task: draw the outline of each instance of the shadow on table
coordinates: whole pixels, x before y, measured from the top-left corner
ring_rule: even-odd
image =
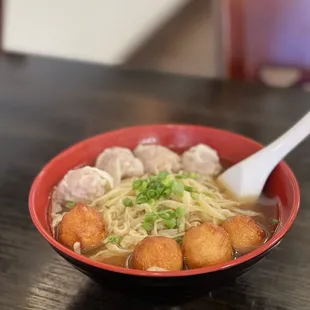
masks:
[[[223,310],[255,310],[262,309],[263,305],[261,302],[251,299],[246,294],[240,293],[244,290],[236,283],[232,283],[231,286],[215,290],[209,293],[204,296],[186,303],[178,304],[171,304],[167,305],[157,304],[153,301],[149,301],[149,302],[132,297],[106,290],[94,282],[89,281],[86,286],[82,289],[67,309],[70,310],[86,310],[108,309],[112,308],[116,310],[123,309],[148,310],[146,309],[163,310],[168,309],[175,310],[179,309],[186,310],[198,310],[202,309]]]

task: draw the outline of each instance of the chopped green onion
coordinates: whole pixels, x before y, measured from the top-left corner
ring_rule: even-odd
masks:
[[[174,175],[170,175],[166,172],[161,172],[156,176],[151,176],[145,179],[141,179],[133,181],[132,188],[136,191],[137,195],[136,202],[137,204],[148,203],[153,202],[161,198],[168,198],[172,193],[175,195],[181,195],[184,191],[184,186],[182,182],[177,181]],[[191,187],[187,187],[188,192],[192,190]]]
[[[179,174],[175,177],[180,179],[185,178],[190,178],[196,180],[199,178],[199,174],[192,172],[184,172]]]
[[[150,199],[148,202],[148,203],[150,206],[154,206],[155,202],[155,199]]]
[[[151,232],[154,226],[154,224],[149,222],[144,222],[142,225],[142,226],[147,232]]]
[[[68,208],[73,208],[75,206],[76,202],[72,201],[66,201],[65,206]]]
[[[152,212],[148,213],[146,213],[144,220],[144,222],[154,222],[158,217],[156,213]]]
[[[133,205],[133,203],[131,199],[127,198],[126,197],[123,201],[123,205],[126,207],[132,207]]]
[[[164,171],[161,172],[157,175],[159,179],[164,179],[169,175],[168,172]]]
[[[177,207],[176,209],[176,213],[179,218],[184,216],[184,208],[180,207]]]
[[[160,217],[165,220],[170,220],[176,217],[176,212],[172,210],[166,210],[164,211],[158,212],[159,217]]]
[[[147,197],[150,199],[157,199],[159,197],[159,193],[155,190],[153,189],[151,189],[147,191]]]
[[[176,227],[176,219],[174,218],[170,220],[164,220],[164,224],[168,229],[172,229]]]
[[[141,193],[139,194],[138,195],[136,199],[136,203],[139,204],[146,203],[148,200],[148,198],[145,194]]]
[[[183,243],[183,238],[179,237],[180,238],[176,238],[175,240],[181,247]]]
[[[172,180],[166,178],[166,179],[161,180],[161,184],[165,186],[166,187],[170,187],[172,183]]]
[[[143,180],[141,184],[141,190],[143,190],[147,189],[148,186],[148,182],[145,180]]]
[[[171,189],[167,188],[163,191],[162,195],[164,198],[168,198],[171,194]]]
[[[159,217],[158,216],[156,213],[152,212],[145,214],[145,216],[144,221],[142,225],[143,228],[148,232],[149,232],[153,229],[155,220]]]
[[[277,219],[273,219],[271,220],[272,224],[278,224],[279,222],[279,220]]]
[[[188,174],[188,177],[196,180],[197,179],[199,178],[199,174],[192,172]]]
[[[157,177],[152,175],[148,177],[148,181],[150,182],[158,180],[157,179]]]
[[[179,174],[175,176],[177,179],[184,179],[185,178],[184,175],[180,174]]]
[[[191,192],[191,197],[192,199],[197,200],[199,198],[199,194],[194,192]]]
[[[110,237],[109,235],[108,242],[110,243],[114,243],[119,244],[121,240],[121,237],[119,236],[111,235]]]
[[[149,183],[148,184],[147,189],[152,189],[156,190],[157,188],[157,182],[153,182],[153,181]]]
[[[184,186],[185,191],[192,192],[194,191],[194,188],[190,186]]]
[[[174,180],[172,183],[172,187],[171,189],[173,194],[178,195],[183,193],[184,191],[184,186],[181,182]]]
[[[216,196],[212,193],[206,192],[205,192],[202,194],[208,197],[213,198]]]
[[[140,180],[135,180],[132,184],[132,188],[135,190],[139,189],[139,188],[141,185],[142,181]]]
[[[155,186],[154,187],[158,193],[162,194],[166,188],[166,186],[160,183],[155,183]]]

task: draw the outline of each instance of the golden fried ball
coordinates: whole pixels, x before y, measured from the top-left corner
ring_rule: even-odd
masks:
[[[243,215],[237,215],[229,218],[224,222],[222,226],[228,233],[230,237],[232,244],[233,248],[241,253],[248,252],[256,248],[263,243],[264,239],[265,239],[266,235],[264,231],[251,217]]]
[[[145,238],[137,244],[132,256],[131,265],[133,269],[147,270],[152,267],[157,267],[165,270],[174,271],[181,270],[183,267],[183,260],[182,251],[180,247],[176,241],[170,238],[162,236],[150,236]]]
[[[230,239],[227,232],[221,227],[213,224],[208,223],[204,223],[197,227],[192,227],[187,230],[183,239],[183,248],[187,266],[190,268],[199,268],[213,265],[217,264],[224,263],[232,259],[232,255],[233,251]]]
[[[58,240],[64,245],[72,249],[75,243],[78,242],[80,243],[80,247],[82,251],[90,250],[99,246],[105,238],[107,233],[104,221],[102,216],[96,209],[81,203],[77,203],[67,214],[65,214],[59,226],[58,233]]]

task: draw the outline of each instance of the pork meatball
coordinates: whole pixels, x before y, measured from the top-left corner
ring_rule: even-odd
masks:
[[[159,145],[140,145],[134,150],[134,154],[142,161],[146,173],[154,174],[155,175],[162,171],[173,172],[178,172],[181,167],[181,161],[179,155],[167,148]]]
[[[122,178],[129,177],[136,177],[144,175],[144,168],[142,162],[137,158],[133,154],[130,149],[119,147],[113,147],[104,150],[97,158],[96,163],[96,167],[103,170],[107,172],[113,177],[115,186],[119,184]]]
[[[113,187],[113,178],[106,172],[99,169],[92,167],[87,166],[77,169],[71,170],[67,173],[59,184],[56,188],[55,193],[53,197],[58,203],[64,205],[68,202],[76,202],[91,203],[97,198],[103,195]]]
[[[216,151],[210,147],[204,144],[198,144],[182,154],[182,168],[184,171],[198,173],[203,175],[214,176],[218,174],[222,168],[220,162],[219,157]]]
[[[224,263],[232,259],[233,251],[230,239],[228,234],[222,227],[212,224],[208,223],[204,223],[197,227],[192,227],[187,230],[183,239],[183,245],[184,255],[186,259],[186,263],[189,268],[199,268],[213,265],[217,264]]]
[[[97,209],[93,208],[81,203],[78,203],[67,213],[64,216],[61,222],[58,227],[58,239],[62,244],[71,249],[75,248],[76,244],[79,244],[79,248],[83,251],[86,251],[97,247],[101,245],[107,234],[107,232],[103,217]]]
[[[161,236],[156,236],[152,237],[147,237],[137,244],[132,256],[131,265],[133,269],[146,270],[152,271],[153,270],[157,271],[159,270],[174,271],[181,270],[183,266],[183,261],[182,252],[180,247],[175,240],[167,237]]]
[[[258,247],[264,242],[266,235],[264,231],[251,217],[243,215],[237,215],[229,218],[224,222],[222,226],[228,233],[232,243],[234,249],[241,253],[245,253],[250,251]]]

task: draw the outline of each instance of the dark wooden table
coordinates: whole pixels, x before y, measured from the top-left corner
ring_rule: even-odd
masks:
[[[48,309],[90,310],[95,309],[169,309],[169,307],[146,305],[139,301],[116,295],[102,289],[72,267],[49,247],[32,225],[28,212],[27,198],[31,182],[42,166],[65,147],[89,136],[115,128],[137,124],[170,122],[203,124],[227,129],[244,134],[264,143],[273,140],[310,109],[310,93],[293,89],[289,90],[271,89],[260,85],[237,82],[222,82],[199,78],[130,71],[41,58],[8,57],[0,59],[0,266],[0,310],[29,309],[33,310]],[[196,301],[172,309],[269,309],[273,310],[296,309],[310,309],[310,141],[308,140],[289,156],[288,161],[299,179],[302,196],[301,210],[293,227],[284,240],[267,258],[232,284],[223,287]]]

